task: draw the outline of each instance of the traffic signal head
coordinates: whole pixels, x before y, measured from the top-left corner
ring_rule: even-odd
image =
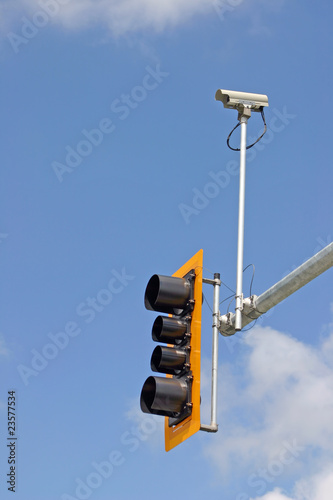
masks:
[[[155,275],[150,278],[145,293],[145,305],[147,309],[170,314],[176,314],[184,310],[188,306],[190,297],[191,287],[190,280],[188,279],[173,277],[159,275]]]
[[[172,317],[158,316],[155,321],[153,325],[152,332],[152,337],[154,341],[167,343],[172,344],[176,344],[181,342],[184,338],[187,331],[187,321],[184,319],[176,317]]]
[[[187,384],[183,381],[176,380],[160,377],[149,376],[143,387],[141,397],[141,408],[143,412],[172,417],[182,412],[184,404],[186,403],[187,395]]]
[[[158,346],[154,349],[151,359],[151,367],[152,371],[166,374],[166,377],[150,376],[145,382],[141,393],[140,404],[143,412],[165,416],[165,445],[167,451],[197,432],[200,428],[200,365],[202,282],[203,251],[201,250],[193,257],[172,276],[154,275],[147,284],[145,295],[145,305],[148,309],[168,314],[168,316],[159,316],[155,319],[152,329],[152,337],[154,341],[167,344],[167,346]]]

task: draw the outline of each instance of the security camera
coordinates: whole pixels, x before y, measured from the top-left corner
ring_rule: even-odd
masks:
[[[225,108],[232,109],[237,109],[238,111],[242,108],[248,108],[254,111],[261,111],[264,106],[268,106],[268,98],[266,95],[250,93],[235,91],[220,89],[218,89],[215,95],[215,100],[222,101]]]

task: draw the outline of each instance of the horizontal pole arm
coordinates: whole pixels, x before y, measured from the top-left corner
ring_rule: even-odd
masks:
[[[297,268],[258,297],[254,296],[248,298],[244,300],[244,307],[242,313],[242,326],[245,326],[262,315],[296,291],[333,266],[333,243],[331,243]],[[220,317],[220,323],[219,330],[222,335],[229,336],[236,333],[235,324],[235,314],[229,313]]]

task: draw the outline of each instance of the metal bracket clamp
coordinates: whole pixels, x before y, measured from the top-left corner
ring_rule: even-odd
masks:
[[[232,326],[232,319],[234,316],[234,314],[230,312],[222,316],[220,316],[219,321],[219,331],[221,335],[227,337],[231,336],[235,334],[235,330],[231,333],[227,332]]]
[[[242,318],[242,322],[247,324],[261,316],[262,312],[258,310],[257,305],[257,295],[253,295],[249,297],[242,300],[242,306],[241,310]],[[229,312],[219,318],[219,331],[222,336],[229,337],[235,334],[236,332],[234,328],[235,317],[234,313]]]
[[[209,425],[205,424],[201,424],[200,429],[202,431],[213,433],[217,432],[218,430],[218,425],[216,424],[211,424]]]
[[[243,117],[247,119],[246,120],[250,118],[251,116],[251,104],[241,103],[237,109],[238,109],[238,119],[241,123],[241,120]]]
[[[241,294],[235,296],[236,304],[239,304],[235,306],[235,310],[240,309],[238,310],[243,311],[244,300],[244,296],[242,292]]]
[[[257,299],[258,299],[257,295],[253,295],[243,300],[243,314],[249,318],[254,320],[258,318],[262,314],[257,308]]]
[[[221,285],[221,281],[220,279],[216,279],[202,278],[202,282],[206,284],[216,285],[215,284]],[[218,274],[220,273],[215,273]]]

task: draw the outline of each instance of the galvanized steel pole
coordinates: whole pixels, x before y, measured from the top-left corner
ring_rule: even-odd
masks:
[[[254,295],[244,300],[244,307],[242,313],[242,326],[245,326],[262,315],[296,291],[333,266],[333,243],[331,243],[297,268],[258,297]],[[234,335],[237,330],[235,324],[235,314],[229,313],[220,317],[220,323],[219,330],[222,335],[227,336]]]
[[[241,129],[240,160],[240,173],[239,196],[239,205],[238,228],[238,238],[237,261],[236,295],[235,300],[236,300],[235,309],[235,328],[237,331],[242,329],[242,314],[241,314],[243,307],[243,264],[244,242],[244,223],[245,201],[245,184],[246,162],[246,136],[247,130],[248,114],[240,114],[239,118]],[[250,114],[251,114],[250,110],[245,110]]]
[[[219,306],[220,288],[221,282],[219,273],[214,273],[214,280],[203,279],[204,284],[205,283],[213,284],[214,288],[213,309],[212,343],[212,368],[211,391],[211,421],[209,425],[201,424],[200,430],[208,432],[218,432],[217,417],[217,396],[218,374],[218,348],[219,332],[218,328],[219,322]]]

